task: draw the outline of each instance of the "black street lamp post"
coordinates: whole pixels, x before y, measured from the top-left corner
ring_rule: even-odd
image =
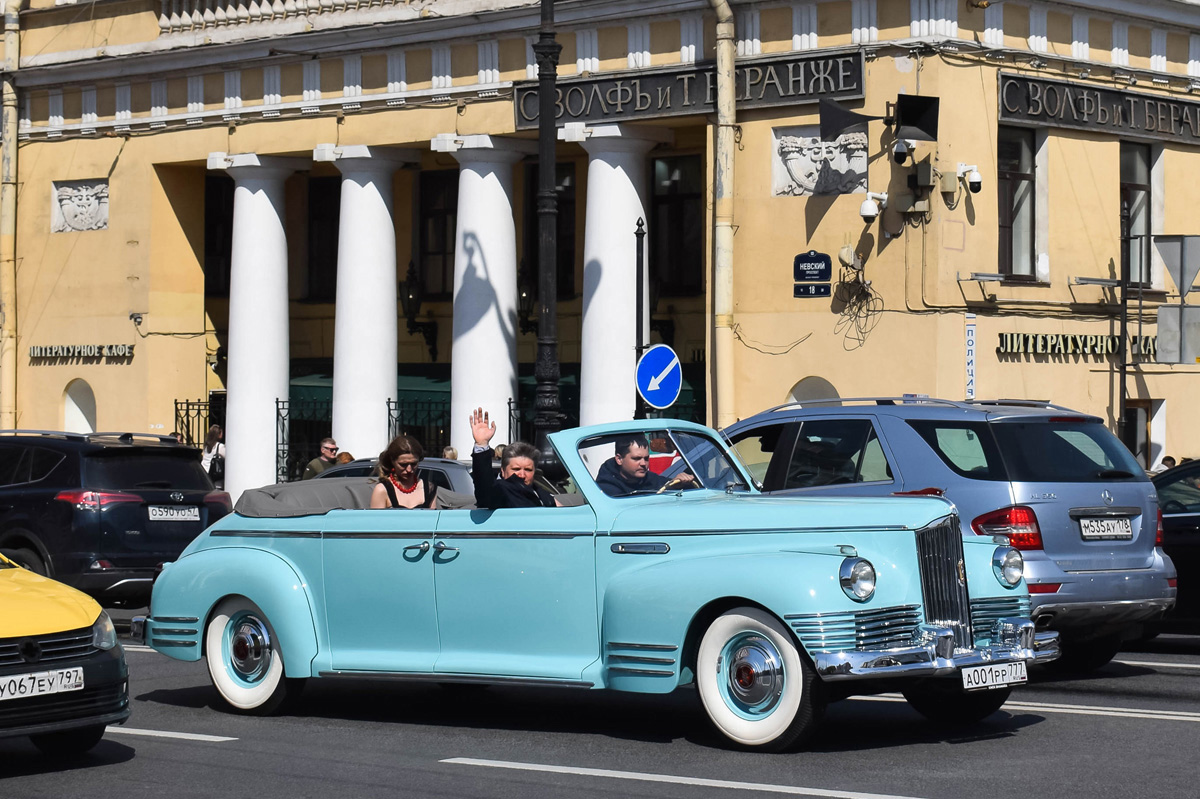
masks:
[[[539,226],[538,243],[538,289],[539,307],[536,362],[535,366],[536,388],[534,428],[536,445],[542,452],[541,470],[553,479],[560,468],[547,439],[548,434],[559,429],[561,425],[560,397],[559,392],[560,370],[557,349],[557,257],[556,231],[557,213],[556,170],[556,73],[562,46],[555,39],[553,0],[541,0],[541,23],[537,42],[533,44],[539,75],[539,124],[537,213]]]

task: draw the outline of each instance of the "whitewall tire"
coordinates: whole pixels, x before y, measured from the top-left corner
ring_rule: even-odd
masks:
[[[697,655],[696,680],[701,700],[710,719],[720,733],[739,746],[768,751],[779,751],[799,743],[812,732],[818,722],[821,708],[814,671],[796,645],[790,633],[776,617],[758,608],[744,607],[731,610],[716,618],[704,633]]]
[[[229,597],[219,603],[206,628],[205,639],[206,659],[211,680],[223,700],[235,711],[263,716],[277,710],[289,697],[298,693],[304,682],[300,679],[289,679],[284,676],[284,661],[280,643],[267,617],[254,603],[243,597]]]

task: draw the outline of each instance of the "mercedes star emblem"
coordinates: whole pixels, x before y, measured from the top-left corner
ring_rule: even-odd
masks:
[[[1106,489],[1102,492],[1101,496],[1107,506],[1111,506],[1114,502],[1114,498],[1110,491]]]

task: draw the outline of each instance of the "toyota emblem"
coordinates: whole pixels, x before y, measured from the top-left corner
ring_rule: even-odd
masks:
[[[1102,492],[1101,496],[1104,502],[1107,506],[1111,506],[1114,502],[1114,498],[1110,491],[1109,492],[1107,489]]]
[[[177,491],[170,493],[170,499],[176,502],[182,502],[185,498],[183,493]]]
[[[18,651],[26,663],[37,663],[40,659],[42,655],[42,649],[39,642],[33,639],[26,639],[21,641],[18,647]]]

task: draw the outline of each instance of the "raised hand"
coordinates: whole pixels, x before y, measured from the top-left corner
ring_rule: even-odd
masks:
[[[481,408],[478,408],[469,415],[469,419],[472,433],[475,444],[479,446],[487,446],[494,435],[496,431],[496,424],[489,421],[489,414]]]

